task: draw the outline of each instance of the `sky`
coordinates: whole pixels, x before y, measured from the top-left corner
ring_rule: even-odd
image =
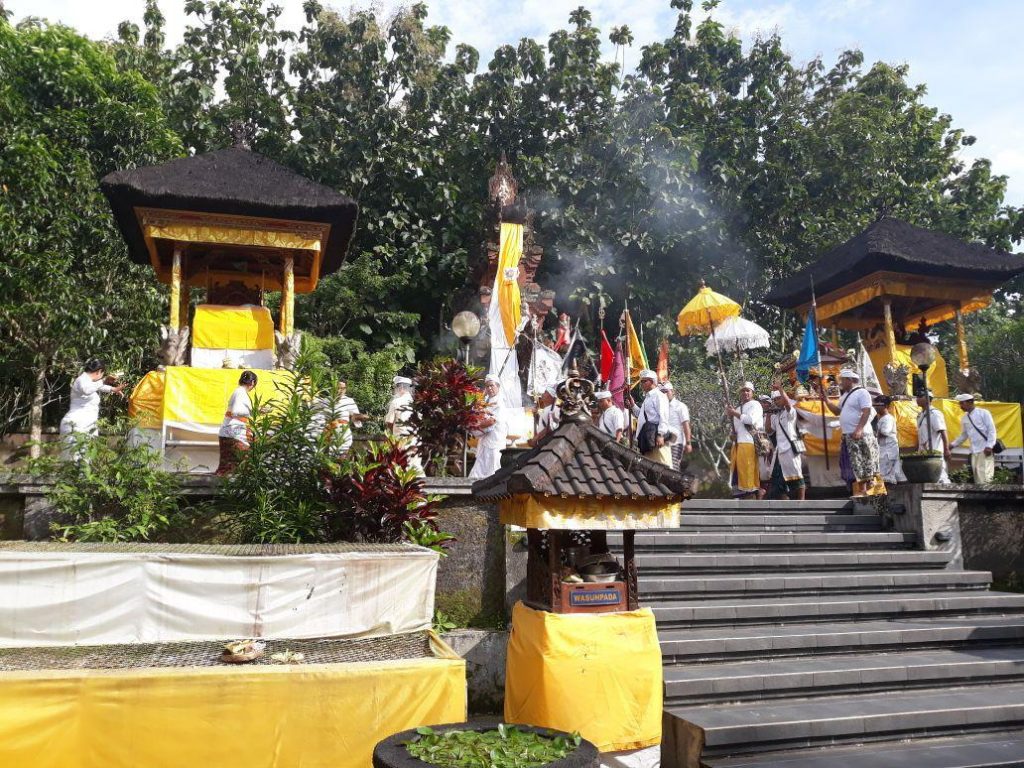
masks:
[[[927,103],[953,116],[955,126],[978,138],[975,145],[963,151],[966,161],[985,156],[992,161],[994,172],[1009,176],[1007,203],[1024,206],[1024,91],[1019,82],[1024,69],[1024,3],[1019,0],[738,0],[724,0],[714,15],[748,42],[757,35],[778,30],[788,51],[800,62],[821,55],[828,65],[845,49],[859,46],[868,62],[908,63],[912,82],[928,84]],[[469,43],[479,49],[483,67],[497,46],[531,36],[544,44],[551,31],[567,26],[570,11],[582,4],[591,10],[596,24],[607,34],[613,25],[628,24],[637,39],[626,55],[627,70],[638,61],[641,46],[670,36],[676,13],[665,0],[428,0],[430,22],[450,27],[453,41]],[[145,0],[5,0],[16,20],[28,14],[62,22],[95,39],[113,36],[120,21],[130,19],[140,25]],[[162,0],[161,8],[168,20],[169,41],[178,42],[185,27],[184,0]],[[302,0],[276,0],[284,9],[283,26],[297,30],[303,24]],[[364,2],[321,0],[342,10],[371,6],[387,15],[401,4],[392,0]]]

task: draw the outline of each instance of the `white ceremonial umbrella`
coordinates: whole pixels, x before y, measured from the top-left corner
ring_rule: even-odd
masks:
[[[765,329],[753,322],[737,316],[728,318],[715,327],[714,336],[709,336],[705,344],[708,356],[721,352],[732,352],[736,353],[757,348],[766,348],[770,346],[770,335]]]

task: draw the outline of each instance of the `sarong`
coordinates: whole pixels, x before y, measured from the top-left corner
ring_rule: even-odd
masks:
[[[854,440],[850,434],[844,434],[842,438],[842,447],[848,458],[849,464],[849,470],[852,475],[853,495],[858,496],[886,495],[885,484],[880,474],[879,451],[877,440],[873,433],[865,431],[860,440]],[[840,464],[842,470],[842,454]]]
[[[734,495],[745,495],[758,492],[760,488],[760,475],[758,457],[753,443],[733,442],[731,457],[731,481],[734,491]]]
[[[248,445],[241,441],[228,437],[219,436],[219,463],[215,474],[221,476],[228,474],[236,468],[240,459],[239,453],[248,449]]]

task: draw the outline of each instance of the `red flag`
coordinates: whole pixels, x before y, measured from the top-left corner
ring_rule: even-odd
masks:
[[[600,371],[601,380],[606,383],[610,381],[611,374],[613,366],[614,351],[607,337],[605,330],[602,327],[601,334]]]
[[[669,345],[667,339],[663,339],[659,349],[659,354],[657,366],[657,374],[660,382],[665,382],[669,379],[668,367]]]
[[[612,396],[613,403],[620,408],[625,408],[624,394],[627,386],[626,381],[626,368],[625,357],[621,340],[620,340],[613,357],[613,364],[609,376],[609,385]]]

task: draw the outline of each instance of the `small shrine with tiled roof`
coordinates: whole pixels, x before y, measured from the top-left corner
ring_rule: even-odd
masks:
[[[574,375],[558,387],[563,410],[560,426],[530,450],[513,458],[495,474],[473,484],[473,494],[482,501],[498,501],[502,523],[526,527],[529,545],[527,603],[538,608],[560,612],[633,609],[637,607],[636,569],[633,560],[633,533],[638,530],[678,526],[681,502],[690,495],[690,481],[679,472],[645,458],[619,443],[592,425],[589,405],[594,385]],[[623,530],[623,562],[620,566],[607,549],[608,530]]]

